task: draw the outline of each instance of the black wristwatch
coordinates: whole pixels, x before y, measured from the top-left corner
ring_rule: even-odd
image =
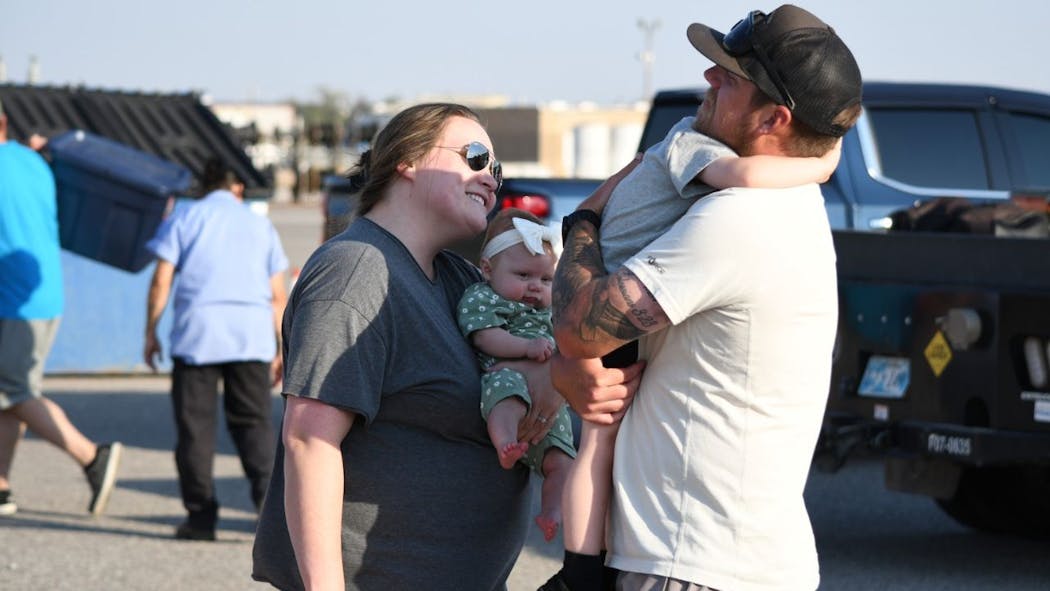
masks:
[[[592,210],[586,209],[579,209],[563,217],[561,230],[562,234],[563,243],[565,243],[572,226],[581,221],[587,221],[593,224],[596,230],[600,228],[601,224],[601,218],[599,214]]]

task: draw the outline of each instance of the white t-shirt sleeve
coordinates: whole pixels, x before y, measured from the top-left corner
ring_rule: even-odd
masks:
[[[673,324],[678,324],[694,314],[714,307],[729,306],[740,300],[753,280],[753,274],[746,271],[755,246],[746,240],[754,231],[747,231],[748,216],[733,194],[747,189],[729,189],[714,193],[697,202],[665,233],[628,260],[624,264],[648,289]]]

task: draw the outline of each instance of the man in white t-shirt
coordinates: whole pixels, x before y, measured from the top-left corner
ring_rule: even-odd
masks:
[[[835,253],[819,187],[815,183],[787,189],[725,189],[696,201],[672,227],[617,269],[607,273],[599,249],[601,213],[616,182],[630,171],[629,167],[611,179],[564,221],[567,239],[554,286],[555,335],[560,353],[552,365],[552,379],[584,419],[608,423],[626,406],[625,388],[585,387],[580,384],[610,384],[594,359],[638,338],[641,358],[648,362],[637,395],[623,421],[616,443],[607,564],[619,570],[617,589],[745,590],[816,589],[820,581],[815,546],[802,495],[826,400],[837,317]],[[821,156],[854,124],[860,112],[861,76],[852,54],[830,27],[803,9],[786,4],[769,14],[753,11],[725,35],[700,24],[690,25],[687,35],[696,49],[717,64],[704,73],[711,86],[697,115],[697,129],[734,149],[740,155]]]

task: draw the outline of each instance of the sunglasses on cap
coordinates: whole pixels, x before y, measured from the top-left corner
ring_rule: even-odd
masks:
[[[761,43],[756,40],[754,34],[755,30],[756,18],[766,16],[760,11],[756,10],[751,12],[743,19],[737,22],[723,38],[722,47],[731,57],[740,57],[750,54],[754,55],[779,94],[782,100],[781,104],[792,110],[794,109],[796,104]]]
[[[472,171],[482,171],[487,167],[491,175],[495,180],[497,185],[495,191],[499,191],[503,181],[502,171],[502,167],[499,161],[492,157],[491,153],[485,145],[477,141],[473,141],[463,147],[437,146],[435,147],[454,151],[460,154],[465,160]]]

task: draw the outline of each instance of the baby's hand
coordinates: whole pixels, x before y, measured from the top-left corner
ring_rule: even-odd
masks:
[[[553,345],[547,338],[539,337],[530,340],[527,346],[526,357],[534,361],[543,362],[551,358],[553,351]]]

